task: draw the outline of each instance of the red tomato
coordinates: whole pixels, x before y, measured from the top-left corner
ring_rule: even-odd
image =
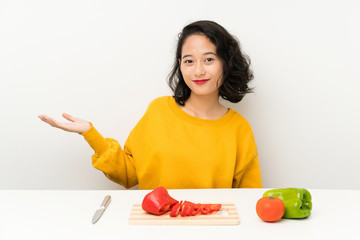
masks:
[[[282,200],[278,198],[274,197],[264,197],[260,199],[259,199],[256,205],[256,210],[257,214],[263,221],[268,222],[275,222],[281,219],[285,212],[285,206]]]

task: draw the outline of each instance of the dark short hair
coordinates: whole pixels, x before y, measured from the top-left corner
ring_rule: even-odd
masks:
[[[216,47],[216,52],[223,64],[223,82],[219,90],[219,95],[224,99],[234,103],[240,102],[246,94],[252,92],[252,89],[247,85],[253,78],[253,74],[250,68],[251,63],[249,57],[241,51],[240,44],[236,37],[232,36],[225,28],[215,22],[206,20],[194,22],[184,27],[181,33],[179,33],[175,59],[172,69],[168,77],[168,84],[174,94],[175,101],[181,106],[185,106],[185,101],[189,98],[191,91],[189,87],[186,84],[181,73],[179,60],[181,57],[183,44],[188,37],[195,34],[205,35]]]

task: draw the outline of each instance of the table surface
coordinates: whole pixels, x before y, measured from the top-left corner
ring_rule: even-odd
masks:
[[[360,213],[360,190],[335,190],[309,189],[312,195],[313,208],[311,217],[301,220],[283,219],[275,223],[266,223],[259,219],[256,213],[255,206],[257,201],[267,189],[189,189],[185,190],[169,190],[170,195],[177,200],[185,200],[204,203],[214,203],[218,202],[235,203],[239,216],[240,224],[233,226],[190,226],[144,225],[129,225],[128,220],[132,205],[136,203],[140,203],[149,190],[118,190],[114,191],[96,190],[0,190],[0,204],[2,208],[0,212],[0,240],[23,239],[101,239],[107,237],[114,239],[214,239],[228,238],[241,239],[324,239],[329,236],[332,240],[337,237],[344,239],[359,239],[359,233],[360,221],[358,217]],[[105,195],[111,195],[112,201],[100,220],[95,224],[91,223],[92,216],[101,203]]]

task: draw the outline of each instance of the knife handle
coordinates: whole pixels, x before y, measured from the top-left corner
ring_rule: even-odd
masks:
[[[111,201],[111,196],[109,195],[107,195],[104,199],[101,205],[102,208],[107,208],[107,207]]]

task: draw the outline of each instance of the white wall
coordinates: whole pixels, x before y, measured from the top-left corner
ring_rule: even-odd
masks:
[[[256,93],[247,96],[241,103],[229,105],[248,119],[253,128],[258,146],[264,183],[264,187],[288,187],[360,189],[359,170],[360,120],[359,103],[360,75],[358,69],[360,50],[360,4],[357,0],[321,1],[256,1],[252,0],[242,1],[152,1],[140,0],[136,1],[72,0],[53,1],[43,0],[24,1],[18,0],[7,1],[1,0],[0,5],[0,154],[0,189],[124,189],[105,178],[103,174],[92,167],[90,158],[93,152],[81,136],[49,127],[38,119],[36,115],[45,113],[61,120],[61,112],[67,112],[92,122],[104,136],[115,138],[122,144],[153,98],[171,93],[166,83],[166,77],[171,68],[177,35],[185,25],[195,20],[208,19],[217,21],[240,39],[244,51],[251,57],[256,78],[252,83]]]

